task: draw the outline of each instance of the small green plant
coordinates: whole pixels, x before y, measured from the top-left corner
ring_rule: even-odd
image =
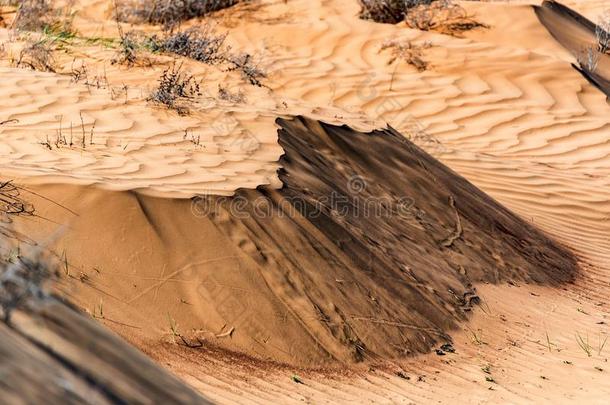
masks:
[[[154,52],[163,52],[186,57],[204,63],[212,65],[223,63],[227,58],[228,47],[223,47],[228,33],[219,34],[210,24],[205,24],[199,28],[191,28],[185,31],[171,32],[160,38],[156,36],[150,37],[144,41],[144,46]]]
[[[118,50],[116,56],[111,61],[112,64],[124,64],[128,66],[134,66],[138,58],[137,52],[140,47],[139,42],[138,35],[136,32],[132,31],[125,33],[118,24],[119,36]]]

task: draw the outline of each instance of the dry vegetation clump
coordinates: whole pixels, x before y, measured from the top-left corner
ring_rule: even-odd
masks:
[[[213,27],[207,24],[200,28],[192,28],[186,31],[172,32],[167,32],[165,37],[160,39],[155,36],[148,38],[143,45],[154,52],[163,52],[186,57],[204,63],[212,65],[229,65],[227,71],[237,71],[251,84],[260,87],[265,87],[261,80],[267,77],[266,71],[260,66],[260,62],[253,55],[246,53],[235,54],[231,53],[231,48],[224,45],[228,33],[217,33]]]
[[[73,83],[82,83],[86,86],[90,87],[94,87],[98,89],[104,89],[109,87],[109,84],[105,69],[101,75],[100,74],[90,75],[87,65],[82,59],[79,65],[76,64],[76,59],[74,59],[72,63],[71,68],[69,74]]]
[[[426,31],[435,31],[450,35],[458,35],[465,31],[480,27],[486,27],[486,25],[475,20],[464,8],[450,0],[360,0],[361,6],[361,18],[383,23],[390,23],[395,24],[404,20],[409,27]]]
[[[73,21],[75,13],[71,11],[71,1],[64,7],[55,9],[51,0],[24,0],[20,2],[15,2],[17,6],[16,14],[12,24],[12,28],[18,31],[43,31],[49,35],[61,38],[70,38],[77,35],[73,27]]]
[[[56,61],[53,53],[55,49],[53,41],[46,38],[44,38],[34,41],[28,41],[21,50],[18,57],[14,62],[15,66],[21,68],[28,68],[39,71],[48,72],[56,72]]]
[[[156,24],[160,24],[167,28],[172,29],[178,26],[184,21],[201,16],[226,8],[230,7],[245,0],[174,0],[170,1],[166,0],[128,0],[123,2],[118,12],[118,16],[121,21]]]
[[[404,20],[409,9],[419,5],[432,3],[435,0],[360,0],[361,7],[360,16],[361,18],[375,21],[375,22],[395,24]]]
[[[13,24],[13,28],[20,30],[33,31],[44,28],[47,24],[47,19],[52,11],[51,0],[23,0],[19,2],[13,2],[18,6]]]
[[[11,223],[11,216],[30,216],[34,214],[34,209],[33,205],[25,201],[21,196],[21,191],[19,187],[15,185],[10,181],[3,182],[0,182],[0,222],[5,223]],[[0,125],[4,123],[9,121],[2,121]]]
[[[170,53],[199,61],[208,64],[220,64],[226,60],[229,48],[223,48],[228,33],[218,34],[211,25],[207,24],[200,28],[192,28],[184,31],[174,32],[168,32],[162,39],[155,36],[149,38],[146,45],[152,52],[161,52]]]
[[[431,42],[424,42],[420,44],[414,44],[414,42],[394,39],[385,42],[381,45],[380,52],[388,49],[391,54],[391,58],[388,62],[388,64],[392,64],[398,61],[403,61],[410,65],[415,67],[420,72],[425,71],[429,66],[429,62],[424,59],[423,51],[432,47]]]
[[[260,87],[267,87],[260,80],[267,77],[266,71],[260,66],[260,62],[255,61],[253,56],[247,53],[243,53],[241,54],[229,56],[228,61],[232,66],[227,71],[237,71],[241,73],[244,78],[251,84]]]
[[[450,0],[438,0],[430,4],[424,4],[411,8],[405,17],[405,22],[409,27],[425,31],[435,31],[444,34],[458,36],[463,32],[482,27],[488,26],[475,20],[464,8]]]
[[[218,87],[218,98],[221,100],[230,102],[235,104],[244,103],[246,102],[246,98],[244,94],[241,89],[234,93],[227,88],[219,84]]]
[[[135,65],[138,59],[137,53],[140,46],[141,40],[139,34],[134,31],[124,32],[118,24],[119,32],[119,37],[118,50],[115,56],[111,61],[112,64],[125,64],[129,66]]]
[[[154,103],[159,104],[176,111],[181,115],[186,115],[189,111],[185,104],[188,100],[201,95],[200,84],[191,74],[182,70],[182,65],[178,65],[174,64],[168,68],[161,75],[157,88],[149,96],[148,100]]]

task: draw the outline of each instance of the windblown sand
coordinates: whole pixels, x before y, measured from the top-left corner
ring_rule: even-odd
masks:
[[[86,60],[90,75],[105,75],[110,83],[104,89],[73,82],[68,76],[12,68],[3,58],[0,120],[19,120],[0,127],[2,176],[24,185],[23,196],[34,204],[40,218],[20,219],[15,227],[29,238],[48,245],[68,264],[61,290],[79,305],[216,402],[324,402],[337,401],[399,402],[464,401],[474,402],[585,401],[601,404],[610,393],[607,337],[610,247],[610,180],[609,108],[605,96],[570,66],[576,58],[549,34],[528,2],[462,3],[490,28],[468,32],[463,39],[359,20],[357,1],[259,1],[209,17],[228,30],[232,47],[260,55],[269,73],[265,89],[245,85],[239,74],[187,61],[185,66],[204,79],[206,94],[185,118],[151,105],[145,99],[171,57],[152,55],[152,65],[128,68],[108,63],[115,52],[100,45],[84,44],[58,58],[67,72],[74,61]],[[202,194],[233,195],[235,190],[282,186],[277,174],[283,149],[278,142],[276,118],[301,115],[366,132],[389,124],[404,135],[422,129],[428,136],[413,141],[513,212],[577,254],[581,270],[575,282],[552,287],[515,282],[486,285],[484,278],[474,285],[482,302],[471,317],[450,333],[456,353],[422,355],[407,359],[389,359],[343,372],[310,371],[306,362],[286,367],[286,348],[304,342],[300,334],[277,337],[279,328],[286,328],[280,312],[260,319],[259,349],[239,333],[256,311],[272,314],[281,306],[283,286],[269,286],[239,266],[253,259],[226,249],[232,237],[212,222],[195,221],[191,197]],[[378,51],[383,42],[397,37],[434,45],[424,53],[431,66],[423,73],[405,64],[388,65],[390,54]],[[82,35],[116,36],[115,24],[108,18],[108,1],[76,1],[79,12],[76,24]],[[61,124],[62,134],[74,138],[76,146],[93,131],[93,140],[82,147],[48,149],[43,143],[56,137]],[[564,2],[592,20],[603,10],[605,1]],[[217,100],[218,84],[243,91],[248,102],[234,103]],[[197,336],[207,345],[198,350],[176,343],[172,325],[194,342]],[[258,362],[230,350],[270,357]],[[201,283],[206,283],[209,296],[199,294]],[[291,376],[298,375],[304,384],[294,383]],[[242,313],[240,320],[226,315]],[[202,274],[219,275],[204,280]],[[588,341],[590,355],[582,347]],[[305,290],[317,288],[314,281]]]

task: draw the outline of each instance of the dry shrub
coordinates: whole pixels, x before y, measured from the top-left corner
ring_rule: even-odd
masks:
[[[448,0],[360,0],[361,8],[360,16],[364,19],[369,19],[378,22],[395,24],[404,20],[409,27],[426,31],[433,30],[444,34],[457,35],[465,31],[480,27],[485,27],[485,24],[479,23],[470,16],[463,7]]]
[[[157,88],[149,96],[148,100],[174,110],[181,115],[186,115],[189,111],[186,105],[187,101],[201,95],[200,84],[191,74],[182,70],[182,65],[178,65],[174,64],[168,68],[161,75]]]
[[[148,39],[147,46],[153,51],[165,52],[186,57],[208,64],[219,64],[226,60],[229,48],[223,48],[228,33],[219,34],[210,24],[206,24],[201,28],[192,28],[184,31],[174,32],[168,32],[162,39],[155,36]]]
[[[159,24],[170,29],[179,26],[182,22],[193,18],[200,17],[215,11],[230,7],[245,0],[175,0],[171,1],[165,0],[129,0],[123,2],[118,11],[118,15],[121,21],[142,23]]]
[[[395,24],[404,20],[409,9],[424,4],[429,4],[435,0],[360,0],[361,7],[360,16],[361,18],[375,21],[375,22]]]
[[[247,53],[243,53],[241,54],[229,56],[228,61],[232,65],[227,71],[239,71],[245,79],[251,84],[260,87],[267,87],[260,80],[267,77],[267,73],[260,65],[260,61],[255,61],[253,56]]]
[[[141,42],[140,35],[134,31],[124,32],[119,24],[119,44],[118,50],[115,56],[111,61],[112,64],[125,64],[129,66],[135,65],[138,59],[137,53]]]
[[[30,216],[34,214],[34,209],[33,205],[25,201],[22,197],[20,188],[12,183],[11,181],[7,181],[3,182],[0,182],[0,223],[11,223],[11,217],[18,216]],[[11,120],[9,121],[4,121],[0,122],[1,125],[7,122],[11,122],[16,120]]]
[[[56,62],[53,53],[55,49],[53,41],[44,38],[36,41],[28,41],[19,53],[19,57],[15,62],[15,67],[28,68],[34,70],[46,72],[56,72]]]
[[[425,31],[434,31],[449,35],[459,35],[464,32],[480,27],[487,27],[486,25],[477,21],[471,16],[467,12],[464,8],[450,0],[439,0],[427,5],[419,5],[410,9],[405,17],[405,22],[409,27]]]
[[[388,62],[388,64],[392,64],[397,61],[403,61],[410,65],[415,67],[420,72],[425,71],[429,66],[429,62],[426,61],[423,56],[423,50],[431,48],[432,46],[431,42],[426,42],[419,44],[415,44],[410,41],[406,41],[394,39],[384,42],[381,46],[380,51],[390,50],[391,54],[391,58]]]

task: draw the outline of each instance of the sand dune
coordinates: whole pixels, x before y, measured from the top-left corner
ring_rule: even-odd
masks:
[[[270,1],[217,13],[209,18],[230,30],[228,42],[236,49],[260,54],[270,74],[265,83],[270,89],[244,86],[240,75],[188,61],[184,64],[195,74],[206,78],[207,95],[186,118],[150,105],[144,99],[171,58],[154,54],[154,66],[126,68],[106,63],[114,52],[100,45],[80,44],[73,53],[57,55],[64,72],[68,72],[74,58],[85,60],[91,72],[104,72],[114,91],[69,82],[71,77],[16,69],[3,59],[3,95],[0,120],[17,119],[16,123],[1,126],[3,176],[18,180],[40,217],[16,219],[15,228],[41,242],[63,225],[53,246],[58,258],[67,257],[69,268],[62,286],[70,298],[92,313],[103,304],[103,322],[217,402],[300,402],[361,401],[468,402],[583,401],[602,404],[610,391],[607,381],[607,348],[598,350],[607,335],[610,215],[610,145],[606,135],[610,120],[605,96],[571,66],[577,58],[542,26],[530,2],[463,2],[464,6],[491,28],[471,31],[458,38],[357,19],[357,1]],[[342,372],[296,367],[323,363],[319,345],[345,361],[349,356],[327,336],[318,346],[296,333],[304,328],[298,316],[281,313],[291,289],[280,289],[265,271],[281,267],[271,255],[265,267],[256,263],[257,242],[273,236],[222,216],[215,222],[195,217],[191,198],[201,194],[233,195],[236,190],[265,185],[270,191],[282,185],[276,173],[287,145],[278,144],[276,118],[301,115],[367,132],[388,124],[503,205],[578,255],[581,270],[575,282],[562,287],[524,284],[528,277],[509,278],[514,285],[487,285],[485,275],[474,286],[483,303],[468,321],[444,325],[442,330],[450,335],[457,353],[423,355],[404,360],[383,360],[397,354],[381,339],[398,332],[386,325],[370,336],[371,351],[383,357]],[[379,50],[384,41],[397,38],[433,44],[423,53],[431,66],[423,73],[404,63],[388,65],[390,55]],[[99,21],[108,10],[107,1],[76,1],[80,12],[76,22],[83,35],[116,35],[113,21]],[[218,82],[244,89],[247,103],[225,103],[216,99]],[[592,21],[607,5],[602,0],[564,2]],[[71,121],[76,147],[49,149],[39,143],[56,138],[61,114],[62,134],[69,135]],[[281,239],[282,257],[294,257],[303,243],[296,228]],[[573,25],[559,31],[571,40],[590,40],[590,32]],[[190,343],[207,342],[203,348],[193,349],[177,343],[169,328],[174,323]],[[86,133],[95,124],[94,145],[79,146],[82,113]],[[314,322],[311,305],[301,301],[293,306],[310,324]],[[313,273],[333,264],[313,250],[307,257],[322,257],[311,265]],[[276,363],[294,359],[295,343],[301,355],[292,367]],[[578,342],[579,335],[593,346],[590,357]],[[212,125],[229,116],[232,120],[218,133]],[[184,129],[201,137],[199,146],[184,136]],[[443,223],[453,221],[449,210],[438,214]],[[319,276],[320,291],[330,291],[327,279]],[[256,361],[225,349],[241,351],[263,360]],[[258,326],[250,312],[264,313]],[[302,180],[317,184],[315,174]],[[260,291],[274,291],[263,301]],[[418,352],[436,345],[414,346]],[[208,295],[201,295],[199,285],[205,285]],[[296,373],[306,384],[290,379]],[[127,96],[117,90],[127,84]],[[319,290],[306,289],[310,297]],[[250,321],[247,334],[241,330]]]

